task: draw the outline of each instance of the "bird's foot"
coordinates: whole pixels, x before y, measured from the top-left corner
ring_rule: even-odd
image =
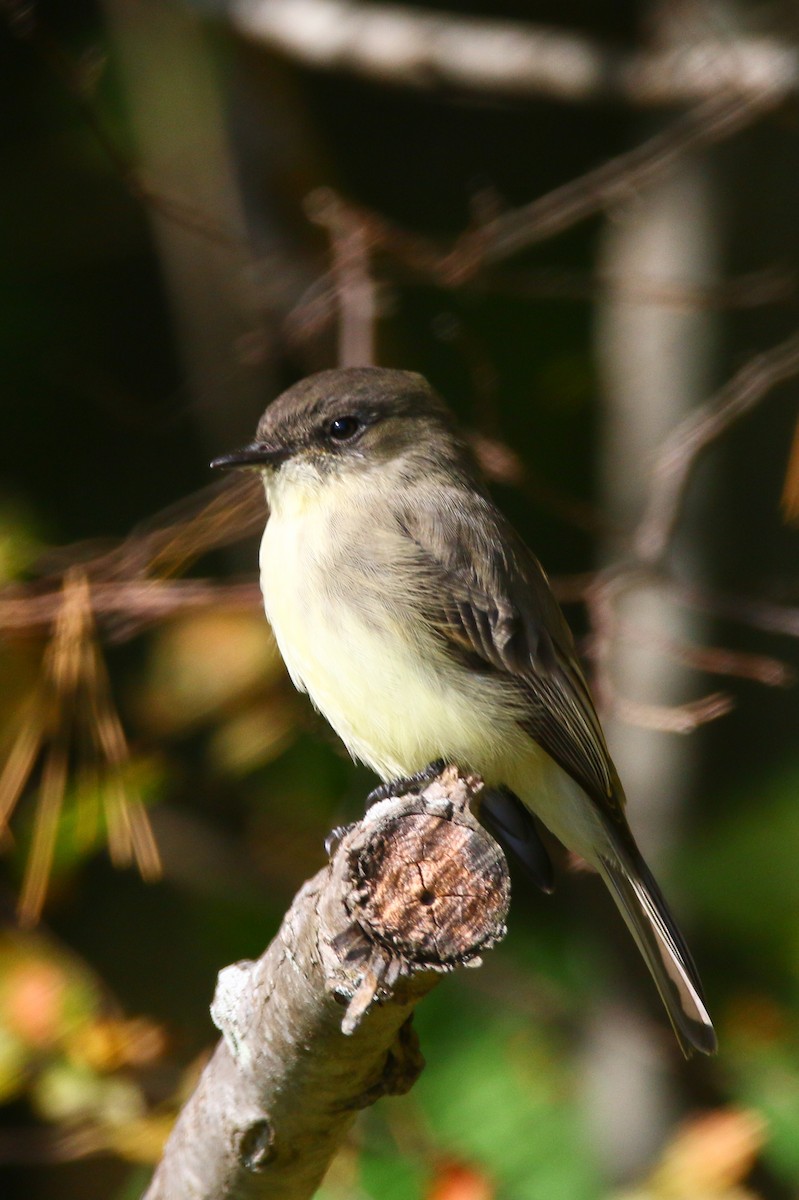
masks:
[[[325,851],[329,859],[332,859],[345,836],[354,828],[356,823],[350,823],[348,824],[334,827],[330,832],[325,839],[324,844]]]
[[[383,783],[367,795],[365,809],[369,808],[374,804],[382,800],[417,794],[423,790],[424,786],[430,782],[444,770],[447,762],[443,759],[437,759],[415,774]]]

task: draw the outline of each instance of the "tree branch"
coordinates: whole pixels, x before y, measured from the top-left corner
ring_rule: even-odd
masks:
[[[257,611],[261,605],[260,591],[256,583],[223,584],[206,580],[165,580],[144,578],[115,582],[97,582],[91,584],[89,598],[92,614],[99,621],[114,621],[113,629],[116,634],[121,624],[126,636],[140,631],[143,626],[163,620],[177,613],[206,609],[246,610]],[[62,602],[60,590],[48,579],[47,590],[36,594],[27,585],[11,585],[0,591],[0,631],[31,634],[49,630],[57,616]]]
[[[774,105],[774,98],[768,95],[739,96],[723,94],[698,104],[651,137],[535,200],[503,213],[476,229],[461,235],[450,254],[449,273],[452,278],[471,278],[478,269],[497,264],[530,247],[566,231],[584,220],[629,199],[661,178],[678,162],[693,154],[731,137],[753,123]]]
[[[341,831],[329,865],[301,888],[272,944],[258,961],[237,963],[220,973],[211,1016],[224,1035],[178,1120],[144,1200],[233,1200],[268,1196],[272,1200],[304,1200],[314,1194],[335,1151],[361,1109],[386,1094],[410,1089],[424,1064],[410,1026],[413,1009],[445,971],[479,964],[479,954],[504,936],[509,894],[507,867],[502,852],[468,810],[482,783],[448,766],[423,792],[374,804],[360,823]]]
[[[799,374],[799,335],[794,334],[784,342],[759,354],[744,365],[716,395],[686,417],[669,436],[659,454],[654,469],[647,507],[635,535],[636,556],[643,562],[657,563],[666,553],[679,518],[688,485],[701,454],[738,420],[749,412],[776,387]]]
[[[337,196],[331,188],[316,188],[306,200],[306,209],[312,221],[326,230],[330,243],[332,265],[331,272],[339,320],[338,351],[337,360],[339,367],[375,365],[375,327],[377,316],[376,287],[371,275],[368,238],[362,222]]]
[[[446,246],[427,236],[410,231],[369,210],[338,199],[339,209],[362,227],[363,253],[380,250],[422,277],[445,289],[459,289],[479,281],[517,254],[565,232],[584,221],[629,200],[667,174],[680,160],[727,140],[753,124],[774,107],[778,100],[771,93],[743,96],[728,93],[704,101],[686,111],[649,138],[530,202],[479,220]],[[289,323],[295,338],[304,321],[313,330],[329,317],[335,280],[331,277],[318,282]]]
[[[631,53],[576,32],[508,20],[467,16],[349,0],[235,0],[228,6],[232,24],[241,34],[315,68],[345,70],[360,76],[418,90],[445,88],[522,97],[541,96],[568,102],[621,101],[643,106],[685,103],[725,94],[783,96],[795,91],[799,82],[799,55],[796,48],[771,37],[740,37],[702,41],[688,48],[667,48]]]

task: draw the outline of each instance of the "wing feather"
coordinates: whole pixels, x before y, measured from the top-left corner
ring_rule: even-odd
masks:
[[[519,724],[578,783],[605,814],[627,829],[622,813],[623,795],[574,646],[572,636],[538,561],[487,497],[464,489],[438,489],[424,489],[403,505],[399,516],[402,532],[413,542],[420,600],[427,620],[455,658],[472,668],[506,675],[522,696],[524,711]]]

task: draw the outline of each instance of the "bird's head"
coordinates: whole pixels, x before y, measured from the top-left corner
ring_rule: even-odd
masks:
[[[262,472],[269,497],[299,484],[306,490],[346,477],[396,465],[405,474],[435,471],[436,466],[465,464],[469,456],[449,409],[421,375],[411,372],[374,367],[333,369],[317,373],[290,388],[269,405],[259,423],[254,443],[215,459],[211,465],[217,468],[251,467]]]

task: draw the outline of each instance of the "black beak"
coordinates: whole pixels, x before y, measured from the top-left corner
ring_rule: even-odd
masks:
[[[225,469],[264,466],[277,466],[289,457],[290,453],[285,447],[256,442],[242,448],[217,457],[209,464],[212,469]]]

